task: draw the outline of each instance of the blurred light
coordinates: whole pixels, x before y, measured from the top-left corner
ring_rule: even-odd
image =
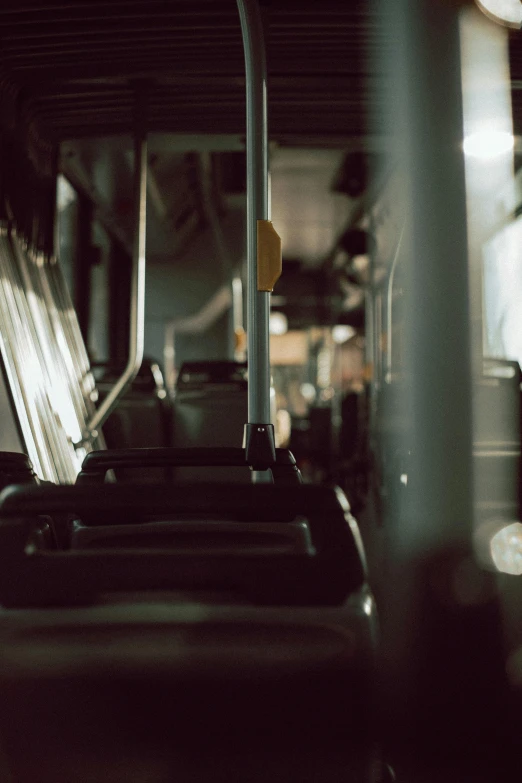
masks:
[[[522,524],[518,521],[502,528],[491,538],[490,545],[490,551],[493,562],[498,571],[513,575],[522,575]]]
[[[311,403],[315,400],[316,396],[316,391],[315,386],[311,383],[303,383],[300,388],[301,395],[302,395],[306,402]]]
[[[232,281],[232,294],[233,316],[234,329],[243,328],[243,287],[241,278],[236,276]]]
[[[468,135],[464,138],[463,147],[466,156],[485,160],[489,160],[514,150],[514,135],[505,131],[481,131]]]
[[[514,378],[517,373],[514,366],[509,365],[505,366],[499,365],[498,366],[486,367],[483,368],[483,375],[488,377],[501,378]]]
[[[77,198],[76,193],[74,189],[63,175],[58,175],[57,182],[57,206],[58,212],[65,210],[70,204],[75,202]]]
[[[282,313],[277,311],[270,314],[269,329],[271,335],[278,335],[278,336],[286,334],[288,327],[288,320],[286,316]]]
[[[317,386],[321,389],[326,389],[330,386],[331,380],[331,363],[332,357],[328,346],[324,346],[319,352],[317,358]]]
[[[487,17],[500,24],[517,29],[520,29],[522,25],[522,5],[520,0],[476,0],[476,4]]]
[[[332,332],[332,337],[335,343],[340,344],[344,343],[356,334],[356,329],[348,325],[338,324],[333,327]]]
[[[352,265],[354,269],[358,272],[365,272],[369,267],[369,255],[356,255],[352,260]]]
[[[289,412],[285,409],[278,409],[276,416],[276,427],[277,447],[285,447],[289,444],[291,433],[291,417]]]
[[[308,342],[307,333],[303,331],[292,330],[282,335],[272,335],[270,343],[271,364],[274,366],[298,366],[307,365],[309,356],[308,351]]]
[[[364,288],[360,285],[355,285],[344,280],[341,280],[341,286],[344,296],[342,304],[343,310],[350,311],[359,308],[363,303],[365,296]]]

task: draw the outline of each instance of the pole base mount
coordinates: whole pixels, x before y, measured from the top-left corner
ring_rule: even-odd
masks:
[[[260,471],[268,470],[276,461],[276,457],[274,427],[271,423],[267,424],[257,424],[246,423],[244,431],[244,444],[246,461],[254,471]]]

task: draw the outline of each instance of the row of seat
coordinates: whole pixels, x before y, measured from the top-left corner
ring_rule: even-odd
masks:
[[[145,450],[91,453],[75,486],[41,486],[23,455],[4,455],[5,477],[26,483],[10,484],[0,493],[0,602],[5,606],[0,632],[0,668],[16,685],[17,711],[4,684],[0,726],[10,760],[29,777],[36,769],[35,753],[41,754],[38,781],[65,780],[68,756],[74,757],[74,780],[90,780],[93,758],[100,758],[102,724],[112,753],[120,758],[130,751],[149,777],[140,778],[127,771],[125,780],[201,780],[374,781],[377,756],[371,710],[376,633],[375,609],[367,578],[357,526],[343,493],[333,488],[300,485],[291,454],[278,450],[274,485],[104,483],[106,472],[115,466],[196,461],[196,451]],[[206,449],[199,458],[210,464],[237,465],[242,450]],[[37,736],[30,750],[23,753],[16,729]],[[42,725],[33,733],[36,712]],[[56,753],[59,731],[62,760]],[[277,468],[283,471],[283,484],[278,483]]]
[[[157,569],[176,563],[169,576],[176,588],[182,587],[185,564],[190,553],[208,564],[196,568],[204,582],[215,568],[226,581],[236,568],[241,583],[242,558],[249,558],[249,567],[244,573],[250,583],[280,603],[305,601],[309,603],[341,601],[365,583],[364,558],[357,528],[344,495],[337,489],[301,485],[299,472],[290,453],[278,448],[272,469],[274,485],[206,484],[203,493],[198,486],[170,482],[156,485],[130,484],[104,484],[107,472],[114,469],[188,465],[247,466],[243,449],[155,449],[92,452],[85,460],[75,486],[40,486],[25,455],[4,454],[0,466],[7,484],[13,479],[24,484],[6,486],[0,497],[2,556],[7,561],[1,578],[3,602],[18,603],[16,592],[21,591],[21,602],[30,601],[27,590],[34,580],[16,578],[16,574],[38,570],[41,576],[36,602],[67,602],[79,588],[67,588],[68,558],[52,558],[52,552],[111,547],[108,570],[103,578],[100,555],[94,576],[84,573],[80,580],[87,594],[96,590],[97,578],[102,586],[119,586],[114,564],[128,557],[141,564],[130,573],[125,587],[132,589],[134,576],[141,588],[166,582]],[[216,554],[233,558],[224,570],[211,559]],[[256,578],[254,566],[271,575],[268,582]],[[155,549],[147,566],[142,550]],[[73,570],[70,577],[79,581],[79,571]],[[140,556],[126,552],[131,549],[140,549]],[[52,597],[44,600],[46,589]]]

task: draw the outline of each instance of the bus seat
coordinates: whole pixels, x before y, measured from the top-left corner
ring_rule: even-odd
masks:
[[[248,418],[246,368],[246,364],[230,361],[207,361],[203,362],[184,362],[178,375],[174,399],[173,444],[176,448],[199,447],[238,447],[242,445],[244,425]],[[229,471],[221,476],[217,472],[210,473],[207,469],[180,467],[174,473],[176,479],[182,481],[212,481],[219,480],[245,482],[249,481],[248,473],[238,470]]]
[[[85,609],[10,613],[0,629],[0,684],[3,696],[0,708],[0,730],[10,766],[20,773],[16,780],[49,783],[72,780],[84,783],[102,779],[128,783],[151,782],[235,781],[305,783],[375,783],[376,733],[371,706],[373,648],[368,596],[359,595],[350,605],[340,608],[221,606],[149,602],[140,604],[121,603]]]
[[[247,463],[244,449],[231,447],[208,447],[190,448],[162,448],[102,450],[89,453],[85,458],[76,483],[80,484],[104,483],[109,469],[117,472],[139,470],[140,479],[144,470],[155,468],[171,469],[190,468],[198,469],[212,467],[212,476],[219,470],[224,471],[223,476],[230,474],[229,481],[235,481],[235,469],[250,480],[249,470],[252,466]],[[274,483],[296,485],[301,483],[301,475],[291,452],[285,449],[276,449],[276,462],[269,466]]]
[[[38,484],[39,480],[35,473],[31,462],[26,454],[16,452],[0,451],[0,490],[11,484]]]
[[[103,426],[104,437],[108,448],[133,448],[172,447],[172,425],[173,411],[165,386],[162,372],[157,362],[149,358],[144,358],[138,374]],[[98,388],[101,400],[106,396],[121,374],[121,368],[99,363],[95,367]],[[170,478],[170,473],[155,468],[141,470],[140,480],[154,482]],[[116,475],[117,481],[126,481],[135,479],[135,473],[129,474],[121,470]]]
[[[374,783],[379,758],[372,712],[376,633],[376,616],[357,527],[340,490],[309,485],[125,484],[64,486],[11,486],[0,494],[0,601],[7,607],[24,607],[24,612],[5,611],[0,636],[0,727],[9,759],[25,776],[46,783],[52,778],[36,776],[36,757],[54,780],[74,779],[86,783],[94,768],[105,771],[130,755],[137,770],[151,781],[234,780],[343,783]],[[73,541],[78,532],[72,525],[72,549],[50,549],[43,536],[35,537],[43,513],[80,519],[85,531],[101,531],[101,537]],[[125,535],[177,525],[178,539],[145,538],[136,550],[128,540],[105,540],[102,534],[124,522]],[[23,751],[22,736],[32,736],[30,752]],[[127,768],[114,780],[135,780]]]
[[[199,485],[113,485],[100,486],[94,492],[92,486],[8,487],[0,496],[0,559],[0,601],[6,605],[40,605],[91,602],[102,592],[138,590],[227,590],[257,603],[330,605],[343,602],[366,582],[365,562],[356,522],[350,514],[347,501],[339,490],[316,486],[234,485],[206,484],[203,493]],[[97,549],[50,550],[26,545],[30,536],[33,541],[43,515],[69,515],[93,531],[86,535],[73,526],[73,543],[85,541],[91,548],[96,538],[95,528],[100,530]],[[125,535],[131,540],[133,524],[139,532],[148,522],[172,522],[170,534],[164,526],[151,527],[142,546],[136,549],[125,546]],[[124,544],[121,548],[106,547],[111,533]],[[237,549],[232,545],[240,535],[243,544]]]

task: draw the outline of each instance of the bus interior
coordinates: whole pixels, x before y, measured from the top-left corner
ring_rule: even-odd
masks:
[[[522,293],[522,4],[517,0],[258,0],[2,0],[0,23],[0,777],[1,783],[259,783],[266,781],[293,783],[511,783],[522,771],[522,500],[521,485]]]

